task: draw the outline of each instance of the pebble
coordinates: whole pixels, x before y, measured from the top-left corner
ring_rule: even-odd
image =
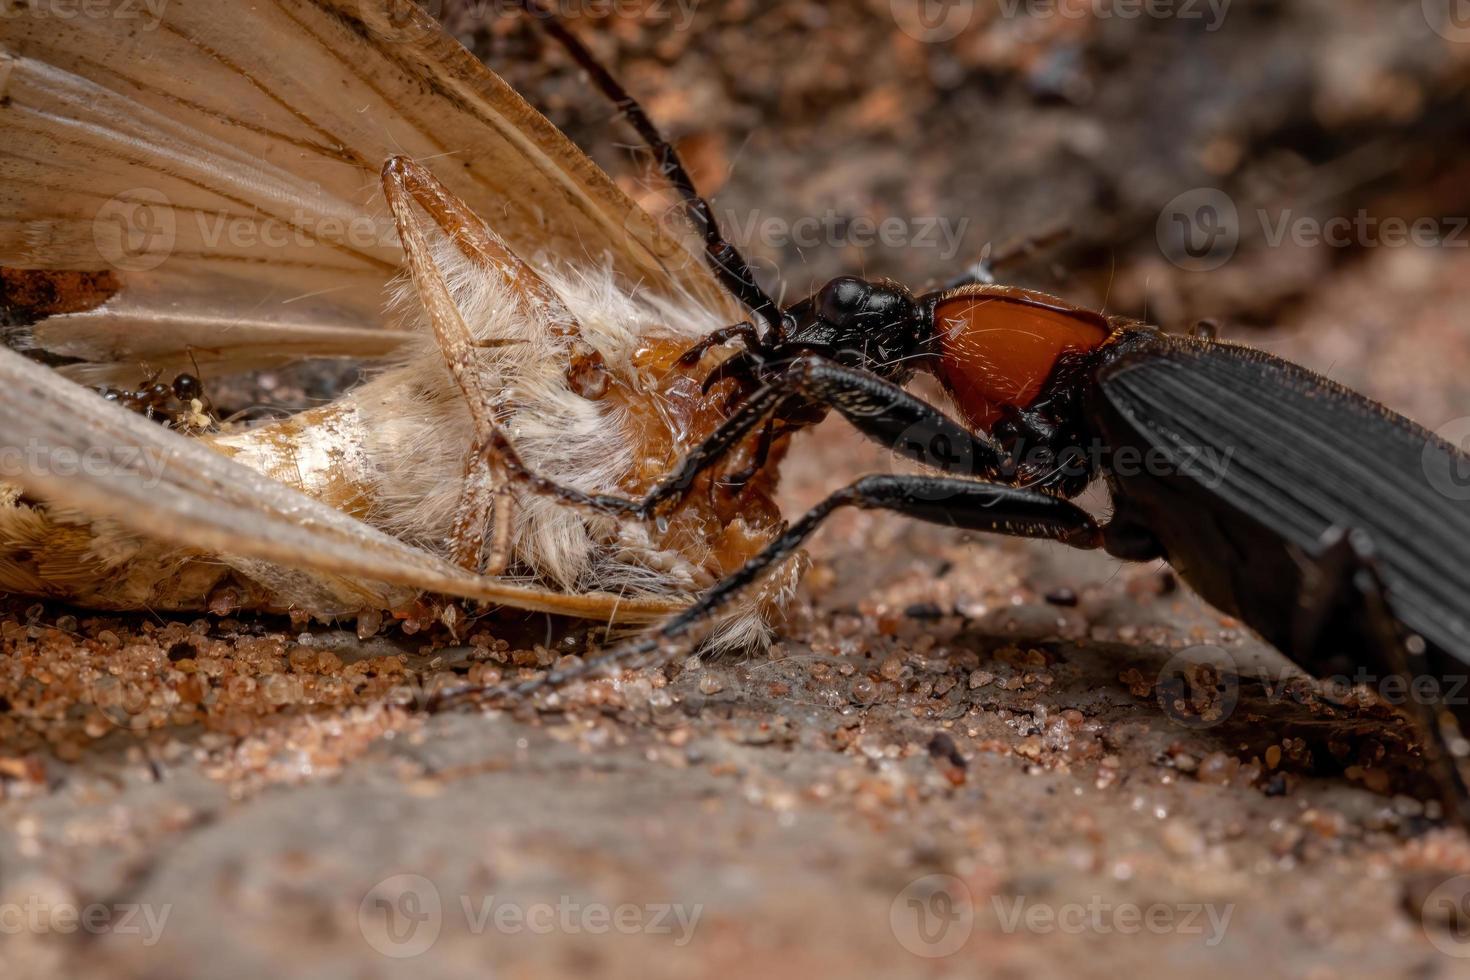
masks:
[[[1203,854],[1205,847],[1204,837],[1197,828],[1179,819],[1166,821],[1163,827],[1162,841],[1166,849],[1172,854],[1179,857],[1195,858]]]

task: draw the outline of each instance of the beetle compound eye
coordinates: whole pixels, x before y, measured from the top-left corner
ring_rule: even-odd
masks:
[[[843,324],[864,309],[873,288],[864,281],[855,277],[842,277],[833,280],[823,287],[818,297],[818,312],[822,319],[833,324]]]

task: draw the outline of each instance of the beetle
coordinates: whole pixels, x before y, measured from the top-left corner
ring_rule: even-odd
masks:
[[[760,288],[740,252],[725,239],[678,157],[637,103],[564,26],[533,0],[522,2],[627,117],[685,200],[719,278],[751,313],[751,320],[714,333],[684,356],[693,364],[712,346],[735,341],[745,348],[710,373],[706,386],[732,380],[737,396],[729,418],[642,500],[578,494],[520,470],[538,490],[588,508],[649,520],[755,430],[766,447],[777,433],[811,425],[834,410],[870,440],[938,471],[932,475],[870,475],[831,494],[752,559],[655,633],[512,689],[520,693],[620,666],[641,666],[664,658],[661,645],[705,620],[770,568],[793,554],[830,514],[843,507],[878,509],[968,530],[1050,540],[1130,561],[1164,560],[1210,604],[1244,622],[1302,667],[1320,676],[1344,666],[1429,680],[1436,696],[1412,699],[1430,742],[1430,762],[1451,806],[1466,814],[1464,789],[1450,747],[1435,710],[1470,660],[1470,510],[1454,491],[1470,473],[1470,455],[1371,399],[1286,360],[1202,333],[1175,336],[1139,321],[1089,310],[1048,294],[996,283],[990,264],[937,292],[918,296],[899,283],[842,276],[784,311]],[[938,378],[960,412],[953,418],[902,387],[920,370]],[[1106,485],[1114,509],[1103,523],[1070,501],[1098,480]],[[443,705],[486,690],[464,688],[440,696]]]

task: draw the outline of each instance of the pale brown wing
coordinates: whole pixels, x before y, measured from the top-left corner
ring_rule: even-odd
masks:
[[[399,269],[401,252],[376,179],[386,158],[401,153],[426,164],[531,264],[610,269],[624,288],[683,297],[734,314],[699,257],[665,233],[547,121],[408,0],[197,0],[127,7],[133,15],[50,17],[51,6],[19,7],[0,21],[0,267],[115,271],[122,289],[98,309],[43,318],[23,340],[46,351],[114,367],[118,379],[136,382],[138,360],[165,370],[188,359],[168,356],[189,346],[202,367],[256,367],[314,353],[334,356],[355,350],[361,336],[332,333],[383,327],[387,282]],[[395,345],[388,337],[361,353],[375,355]],[[98,381],[108,367],[73,372]]]
[[[392,537],[116,405],[15,352],[0,347],[0,429],[7,437],[0,451],[0,477],[54,507],[74,509],[95,519],[109,518],[133,531],[195,553],[269,561],[292,568],[404,586],[529,610],[597,620],[644,622],[662,619],[680,606],[662,600],[635,600],[606,595],[561,595],[474,575]]]

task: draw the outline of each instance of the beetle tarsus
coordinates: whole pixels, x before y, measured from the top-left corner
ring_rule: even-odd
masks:
[[[1470,794],[1444,729],[1442,714],[1448,711],[1440,696],[1431,701],[1420,696],[1419,678],[1431,679],[1437,692],[1443,689],[1443,680],[1429,664],[1424,639],[1403,629],[1393,615],[1372,540],[1365,532],[1334,527],[1323,535],[1321,551],[1311,559],[1311,580],[1303,592],[1294,629],[1297,655],[1311,657],[1320,644],[1333,612],[1354,599],[1361,610],[1363,623],[1380,652],[1383,664],[1400,675],[1405,683],[1407,712],[1424,739],[1430,772],[1438,786],[1450,819],[1462,825],[1470,825]]]

